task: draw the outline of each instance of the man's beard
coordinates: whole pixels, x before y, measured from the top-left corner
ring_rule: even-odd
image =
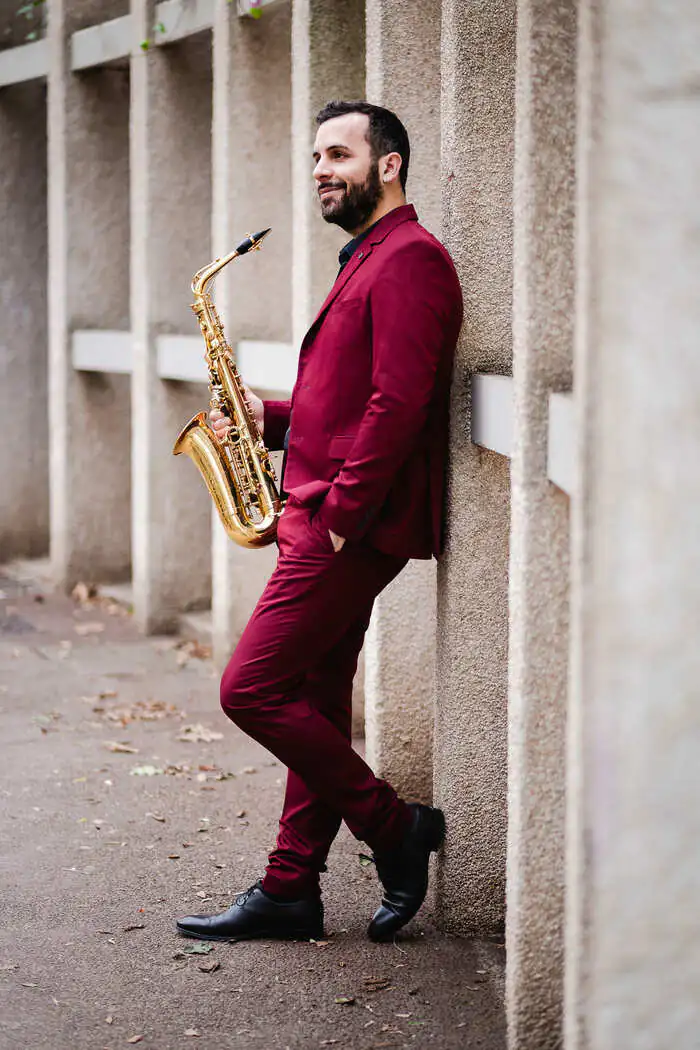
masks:
[[[327,222],[339,225],[345,232],[351,232],[363,226],[375,210],[382,197],[382,188],[379,176],[378,163],[370,164],[367,177],[364,183],[335,183],[326,184],[343,190],[342,195],[326,200],[321,199],[321,211],[323,219]]]

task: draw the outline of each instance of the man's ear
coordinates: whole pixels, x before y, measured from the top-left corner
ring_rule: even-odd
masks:
[[[379,166],[383,183],[390,183],[398,180],[402,161],[401,155],[397,152],[393,152],[382,157]]]

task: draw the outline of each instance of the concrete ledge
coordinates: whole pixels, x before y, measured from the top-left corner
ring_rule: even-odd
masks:
[[[155,6],[155,26],[153,43],[158,46],[166,45],[212,27],[215,13],[215,0],[165,0]]]
[[[163,379],[206,383],[208,378],[207,369],[204,360],[204,340],[197,336],[164,335],[156,338],[157,354],[157,367],[158,375]]]
[[[46,77],[48,73],[49,57],[47,40],[44,39],[5,50],[0,52],[0,87],[6,86],[31,80]]]
[[[236,356],[238,366],[247,384],[255,390],[266,391],[291,392],[296,380],[298,357],[291,344],[259,341],[242,341],[237,344]]]
[[[471,439],[476,444],[510,458],[513,450],[514,413],[513,406],[513,382],[511,377],[489,374],[475,374],[472,378],[471,390],[472,404]]]
[[[237,0],[238,6],[238,13],[240,17],[252,17],[251,12],[254,6],[251,0]],[[255,6],[259,9],[267,7],[278,6],[282,3],[290,2],[288,0],[262,0]]]
[[[72,335],[72,363],[75,370],[128,374],[132,373],[132,339],[130,331],[77,330]]]
[[[71,70],[76,71],[103,65],[116,59],[128,57],[131,51],[132,37],[132,28],[131,16],[127,15],[122,17],[82,29],[72,35],[70,44],[71,50]]]
[[[569,393],[552,393],[549,400],[548,455],[547,470],[549,479],[571,497],[575,492],[575,425],[573,395]]]

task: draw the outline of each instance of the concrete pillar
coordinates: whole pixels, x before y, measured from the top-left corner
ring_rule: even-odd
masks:
[[[508,625],[507,600],[509,507],[509,471],[506,459],[472,445],[469,436],[469,385],[472,372],[511,372],[512,235],[512,196],[514,111],[515,3],[493,0],[475,6],[467,0],[444,0],[442,28],[442,138],[443,234],[464,285],[465,322],[455,362],[451,415],[451,454],[448,477],[446,549],[438,569],[437,685],[434,786],[436,800],[447,813],[448,837],[438,870],[438,914],[443,927],[462,933],[485,933],[501,926],[504,919],[506,823],[506,709]]]
[[[700,725],[698,715],[700,580],[698,509],[700,502],[700,357],[696,341],[700,325],[700,204],[697,191],[700,168],[697,87],[700,82],[700,18],[695,0],[651,0],[642,6],[599,0],[582,4],[580,100],[581,127],[575,383],[580,438],[580,490],[573,514],[572,666],[569,855],[570,905],[567,911],[567,1048],[656,1050],[664,1046],[687,1050],[697,1045],[700,1028],[698,900],[700,896]]]
[[[0,415],[3,433],[0,450],[0,563],[14,557],[33,557],[47,553],[49,541],[48,412],[47,298],[46,99],[44,83],[36,82],[0,89],[0,228],[7,248],[0,257]]]
[[[365,50],[364,0],[346,0],[341,5],[334,0],[292,0],[292,175],[293,197],[293,256],[292,279],[294,345],[299,345],[312,319],[325,297],[337,271],[337,253],[348,238],[338,227],[326,224],[320,219],[318,201],[311,176],[313,143],[316,130],[315,116],[325,103],[332,99],[358,100],[364,96],[365,80],[364,58]]]
[[[51,506],[51,555],[56,584],[69,588],[78,580],[118,580],[128,577],[130,569],[130,402],[127,376],[74,371],[71,358],[72,332],[76,329],[129,329],[129,258],[128,157],[129,77],[127,68],[106,68],[79,74],[69,72],[69,37],[73,31],[121,12],[106,5],[77,0],[57,0],[48,6],[48,43],[50,59],[48,83],[49,322],[49,403]]]
[[[436,562],[413,562],[377,601],[366,644],[365,704],[367,759],[404,796],[430,802],[432,795],[432,760],[434,707]],[[366,93],[368,100],[394,110],[407,127],[412,148],[407,189],[407,198],[415,204],[422,223],[439,237],[441,220],[440,177],[440,0],[410,5],[401,0],[367,0]]]
[[[211,259],[211,32],[200,33],[172,46],[141,50],[139,42],[152,36],[153,15],[150,0],[134,0],[132,12],[133,25],[131,150],[132,226],[131,321],[133,340],[133,471],[134,609],[138,624],[148,632],[171,630],[176,624],[179,611],[209,604],[211,558],[209,497],[197,470],[184,457],[174,458],[170,450],[178,433],[192,415],[208,406],[208,391],[202,385],[160,380],[157,373],[157,338],[166,334],[200,334],[191,308],[191,276]],[[193,353],[204,354],[204,341]]]
[[[261,19],[239,18],[234,4],[219,0],[214,31],[213,251],[216,256],[228,251],[249,232],[268,227],[273,229],[262,250],[233,263],[217,280],[218,302],[229,342],[233,347],[241,339],[291,342],[292,201],[290,140],[291,136],[291,17],[289,4],[265,10]],[[275,563],[277,550],[274,545],[256,552],[235,546],[215,519],[214,524],[213,634],[216,662],[224,663],[245,625]]]
[[[562,1041],[565,791],[565,733],[568,664],[569,498],[547,479],[548,393],[571,389],[574,301],[574,189],[576,0],[553,5],[547,0],[522,0],[518,6],[514,204],[514,451],[511,465],[512,493],[510,573],[509,720],[506,1001],[511,1050],[556,1050]]]

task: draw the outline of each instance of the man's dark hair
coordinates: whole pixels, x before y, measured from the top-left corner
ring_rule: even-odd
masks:
[[[372,158],[376,161],[379,157],[395,151],[400,154],[402,162],[399,174],[402,189],[405,190],[410,158],[410,146],[407,132],[401,120],[391,110],[363,101],[329,101],[317,115],[316,122],[318,126],[331,119],[353,113],[368,115],[369,120],[368,137]]]

